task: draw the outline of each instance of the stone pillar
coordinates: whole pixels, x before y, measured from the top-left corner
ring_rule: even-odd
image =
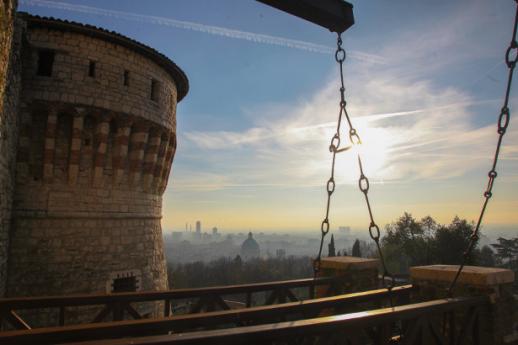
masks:
[[[172,160],[173,160],[176,149],[176,135],[173,133],[171,133],[166,153],[161,179],[160,180],[159,193],[161,196],[164,192],[167,185],[168,180],[172,164]]]
[[[143,173],[143,184],[144,190],[150,192],[154,174],[153,175],[155,165],[157,164],[158,153],[161,143],[161,139],[162,135],[160,130],[155,128],[151,130],[150,135],[148,147],[145,154],[144,158]]]
[[[131,130],[131,124],[132,124],[130,120],[126,120],[122,121],[119,121],[118,124],[117,132],[115,136],[114,151],[112,160],[113,160],[112,166],[114,171],[113,175],[114,185],[118,185],[121,181],[124,175],[125,171],[125,164],[127,159],[128,151],[129,138]]]
[[[148,139],[149,124],[144,123],[139,123],[134,126],[130,138],[131,148],[131,152],[129,152],[129,158],[130,184],[135,186],[139,184],[141,176],[145,149]]]
[[[490,339],[490,344],[510,344],[518,341],[518,334],[513,332],[515,302],[512,289],[514,280],[514,272],[508,269],[470,266],[465,266],[458,279],[454,292],[454,297],[479,296],[489,296],[490,306],[489,314],[484,317],[482,324],[486,326],[483,331],[484,339]],[[415,299],[419,301],[425,301],[447,297],[448,289],[458,269],[458,265],[433,265],[409,268],[412,284],[418,288]]]
[[[79,169],[81,149],[82,142],[81,138],[81,134],[83,130],[84,120],[84,111],[76,110],[73,116],[72,129],[72,133],[70,147],[70,154],[68,170],[68,180],[69,184],[74,185],[77,183]]]
[[[378,272],[379,260],[375,259],[369,259],[346,256],[340,256],[336,257],[326,257],[321,259],[320,270],[318,274],[319,277],[328,276],[339,276],[344,278],[340,283],[340,287],[338,292],[345,293],[349,293],[361,291],[365,291],[378,288]],[[326,286],[321,286],[316,288],[316,298],[328,296],[330,287]]]
[[[44,148],[43,165],[43,177],[45,181],[51,181],[53,177],[54,167],[55,143],[56,136],[57,114],[57,108],[51,107],[48,113],[46,129],[45,136]]]
[[[95,133],[95,138],[97,145],[95,153],[94,166],[93,173],[93,182],[94,186],[101,186],[103,181],[106,154],[108,137],[110,128],[110,123],[109,125],[110,117],[105,117],[103,118],[99,117],[96,128]]]
[[[153,191],[158,192],[160,188],[163,168],[165,164],[167,148],[169,147],[169,143],[171,140],[172,133],[168,135],[163,135],[157,157],[157,162],[154,169],[153,180],[152,187]]]

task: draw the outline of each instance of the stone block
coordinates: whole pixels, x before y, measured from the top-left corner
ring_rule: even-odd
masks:
[[[499,268],[471,266],[464,266],[453,291],[453,297],[488,296],[487,312],[482,313],[483,320],[480,322],[483,326],[482,335],[488,344],[507,344],[518,340],[518,335],[514,329],[514,323],[516,304],[513,294],[514,273],[510,270]],[[427,266],[411,267],[410,274],[412,284],[418,288],[413,297],[414,302],[424,301],[449,297],[448,290],[460,266],[454,265],[433,265]]]
[[[338,257],[326,257],[321,259],[320,270],[317,276],[335,276],[342,277],[338,291],[342,293],[349,293],[368,290],[378,288],[378,272],[379,260],[345,256]],[[330,294],[329,288],[324,286],[316,288],[316,297],[323,297]]]

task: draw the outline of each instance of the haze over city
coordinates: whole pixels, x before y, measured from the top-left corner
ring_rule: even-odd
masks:
[[[328,147],[336,125],[339,97],[338,67],[334,59],[336,34],[253,1],[156,1],[150,2],[21,0],[19,10],[92,24],[119,32],[155,48],[173,59],[189,75],[190,93],[177,107],[178,148],[164,201],[162,225],[165,231],[183,231],[186,222],[193,224],[199,219],[210,228],[216,226],[223,231],[318,231],[324,212],[326,194],[325,185],[330,173],[331,156]],[[509,40],[509,26],[513,15],[505,2],[472,1],[400,2],[369,1],[354,3],[356,24],[344,34],[346,96],[349,112],[362,138],[365,171],[371,182],[370,198],[379,224],[392,222],[406,211],[418,218],[430,215],[440,222],[449,223],[454,215],[474,221],[479,212],[497,137],[495,123],[502,101],[506,72],[503,56]],[[506,230],[516,237],[518,226],[517,126],[511,118],[498,167],[498,176],[484,224],[484,232],[488,237]],[[349,151],[339,154],[336,173],[337,185],[331,208],[331,229],[349,225],[353,230],[366,231],[369,221],[364,199],[357,186],[358,170],[354,153]],[[516,108],[516,98],[511,98],[510,109]]]

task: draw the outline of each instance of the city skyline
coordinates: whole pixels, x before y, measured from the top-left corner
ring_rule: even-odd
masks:
[[[318,230],[323,217],[331,156],[327,148],[336,123],[339,95],[338,71],[333,55],[335,36],[323,29],[255,2],[222,1],[215,4],[209,1],[140,3],[136,2],[94,1],[54,2],[39,0],[21,0],[19,10],[92,24],[116,31],[154,47],[174,60],[189,76],[192,91],[178,106],[178,148],[164,202],[163,229],[183,229],[186,219],[199,220],[225,230]],[[512,23],[512,3],[475,1],[424,3],[386,3],[375,1],[367,3],[354,2],[356,24],[343,35],[348,56],[345,66],[348,109],[364,143],[365,169],[371,183],[370,195],[374,214],[380,226],[395,220],[407,211],[419,218],[430,215],[442,223],[449,223],[454,216],[475,220],[479,212],[496,139],[496,122],[504,90],[506,68],[503,57],[510,38]],[[513,229],[518,223],[517,163],[518,143],[517,127],[512,120],[504,141],[494,192],[484,223],[485,229]],[[347,225],[354,229],[366,229],[369,222],[363,196],[357,189],[358,172],[353,152],[345,152],[337,160],[337,189],[333,196],[330,218],[332,229]],[[510,106],[512,114],[517,104],[513,91]]]

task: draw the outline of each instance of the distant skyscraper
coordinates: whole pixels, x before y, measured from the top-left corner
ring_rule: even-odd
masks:
[[[201,221],[196,221],[196,233],[201,233]]]

